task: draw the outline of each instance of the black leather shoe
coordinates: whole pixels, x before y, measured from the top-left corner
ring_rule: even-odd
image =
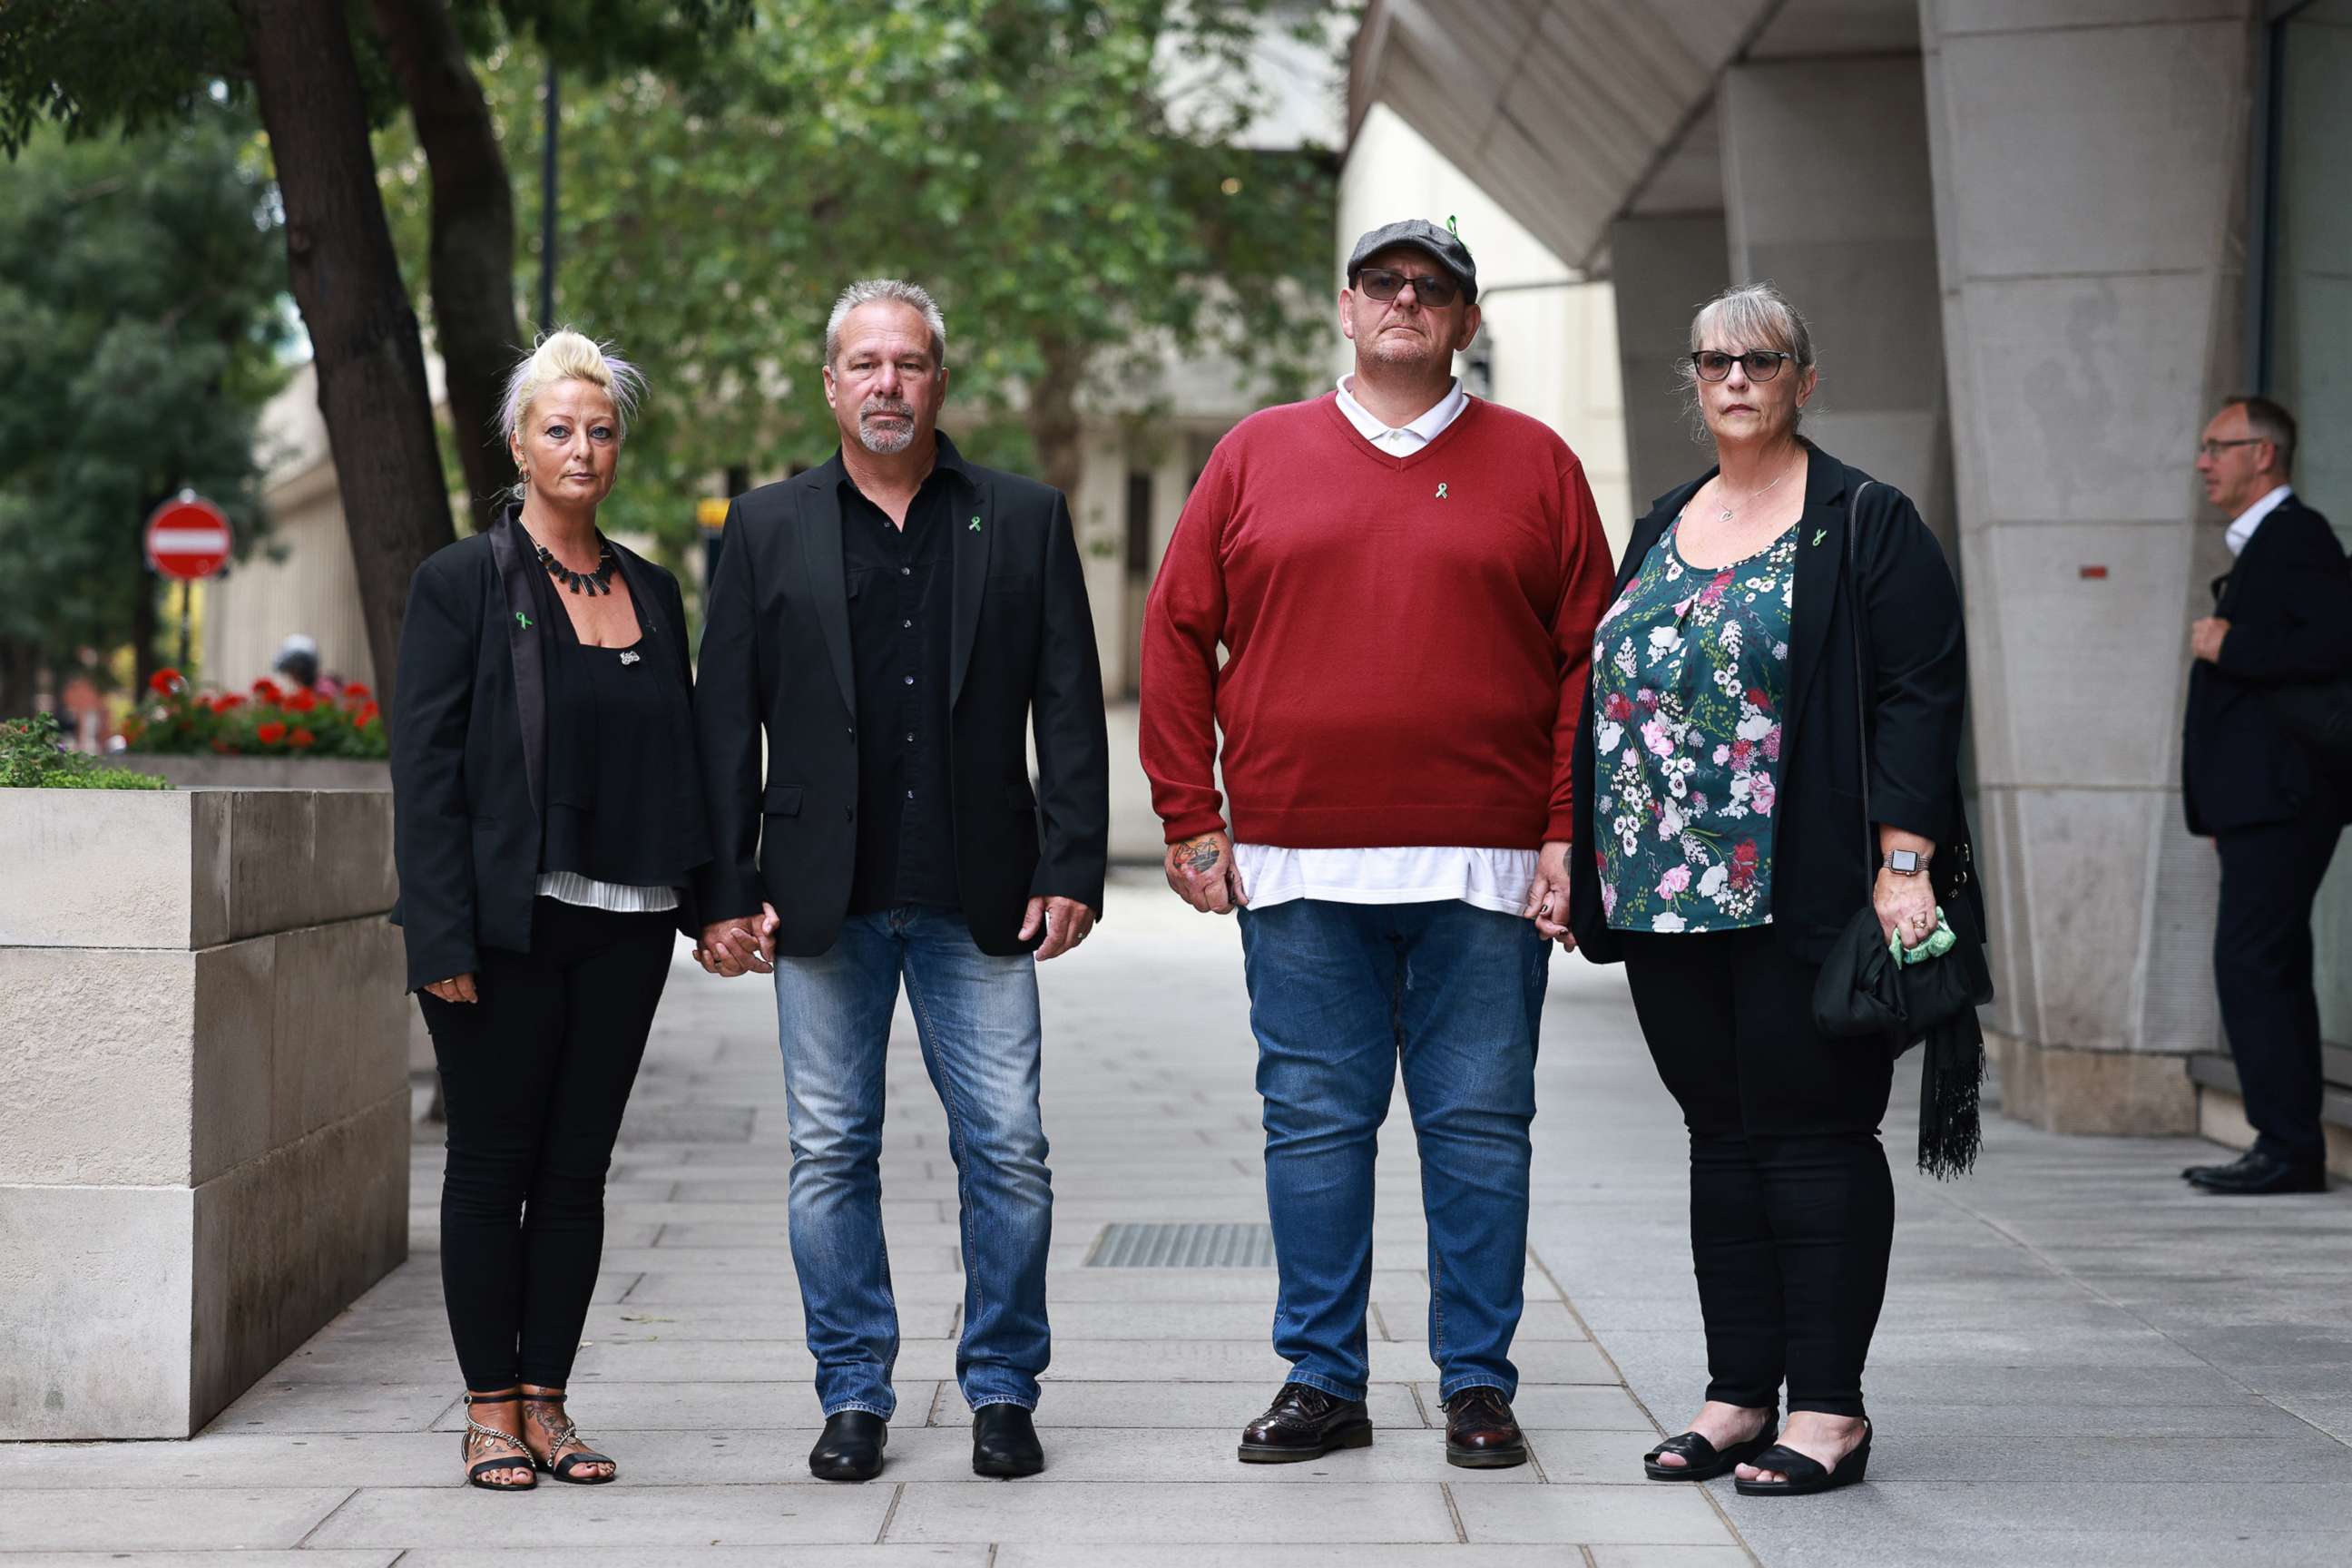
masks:
[[[2242,1173],[2250,1162],[2256,1158],[2253,1151],[2250,1150],[2239,1156],[2237,1160],[2225,1163],[2194,1165],[2184,1168],[2180,1173],[2185,1180],[2199,1182],[2209,1176],[2229,1173]]]
[[[1364,1402],[1342,1400],[1310,1385],[1289,1382],[1282,1387],[1272,1405],[1244,1430],[1236,1456],[1244,1463],[1281,1463],[1310,1460],[1334,1449],[1369,1447],[1374,1433]]]
[[[2224,1195],[2262,1195],[2326,1192],[2327,1177],[2323,1164],[2292,1163],[2257,1152],[2252,1152],[2235,1164],[2189,1178],[2194,1185],[2206,1192]]]
[[[823,1433],[809,1456],[810,1471],[820,1479],[866,1482],[878,1475],[883,1468],[883,1451],[887,1440],[887,1421],[876,1414],[860,1410],[844,1410],[827,1418]]]
[[[973,1473],[986,1477],[1012,1479],[1037,1474],[1045,1468],[1044,1454],[1029,1410],[1014,1405],[1000,1403],[982,1406],[973,1414]]]
[[[1525,1464],[1528,1457],[1524,1436],[1507,1399],[1498,1388],[1482,1384],[1462,1390],[1445,1406],[1448,1417],[1445,1440],[1447,1463],[1461,1468],[1510,1468]]]

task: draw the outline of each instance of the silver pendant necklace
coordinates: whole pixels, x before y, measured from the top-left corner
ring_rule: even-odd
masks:
[[[1733,521],[1738,510],[1743,510],[1781,482],[1792,469],[1784,468],[1783,472],[1768,484],[1741,500],[1737,509],[1728,503],[1718,501],[1717,521],[1727,524]]]

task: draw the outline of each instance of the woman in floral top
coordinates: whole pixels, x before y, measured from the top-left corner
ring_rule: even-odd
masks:
[[[1613,606],[1598,626],[1576,765],[1570,922],[1575,944],[1596,963],[1622,959],[1644,1041],[1690,1131],[1692,1248],[1711,1373],[1704,1404],[1686,1429],[1643,1456],[1655,1480],[1698,1480],[1736,1469],[1740,1491],[1804,1493],[1863,1479],[1871,1447],[1861,1380],[1885,1291],[1894,1226],[1893,1188],[1879,1135],[1892,1085],[1892,1061],[1875,1042],[1826,1037],[1814,1024],[1811,995],[1831,947],[1869,896],[1884,930],[1914,946],[1934,933],[1937,903],[1923,865],[1941,847],[1966,849],[1957,771],[1967,682],[1957,592],[1938,547],[1907,499],[1798,438],[1799,414],[1816,384],[1811,343],[1802,320],[1770,288],[1752,285],[1713,300],[1693,322],[1685,379],[1717,449],[1719,468],[1668,494],[1634,529]],[[1856,641],[1867,642],[1871,668],[1856,669]]]
[[[1769,923],[1773,816],[1787,678],[1796,542],[1788,533],[1746,559],[1708,571],[1692,567],[1677,549],[1680,517],[1650,551],[1639,574],[1598,626],[1591,667],[1599,786],[1594,804],[1601,895],[1612,928],[1673,933],[1732,930]]]

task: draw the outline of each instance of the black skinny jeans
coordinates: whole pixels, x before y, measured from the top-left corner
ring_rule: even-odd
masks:
[[[1775,1406],[1785,1378],[1790,1409],[1862,1416],[1862,1372],[1885,1296],[1894,1219],[1892,1181],[1878,1133],[1892,1088],[1892,1062],[1875,1041],[1826,1038],[1813,1026],[1811,1000],[1818,968],[1790,957],[1771,928],[1698,934],[1626,934],[1622,945],[1636,1012],[1661,1077],[1680,1105],[1691,1137],[1690,1212],[1694,1261],[1707,1342],[1710,1399],[1750,1408]]]
[[[541,899],[535,901],[530,953],[483,948],[477,1004],[452,1004],[418,993],[441,1072],[448,1129],[441,1215],[445,1298],[458,1360],[468,1388],[487,1393],[525,1383],[562,1388],[570,1375],[602,1258],[605,1179],[622,1119],[669,969],[674,927],[667,913],[617,914]]]

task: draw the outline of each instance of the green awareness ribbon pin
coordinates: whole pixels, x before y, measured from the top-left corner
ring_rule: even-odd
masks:
[[[970,520],[970,531],[977,532],[982,531],[982,520],[980,516],[976,515]]]
[[[1442,481],[1437,489],[1434,499],[1447,499],[1447,485]]]
[[[524,613],[519,610],[514,612],[514,616],[521,628],[528,630],[533,624]]]

